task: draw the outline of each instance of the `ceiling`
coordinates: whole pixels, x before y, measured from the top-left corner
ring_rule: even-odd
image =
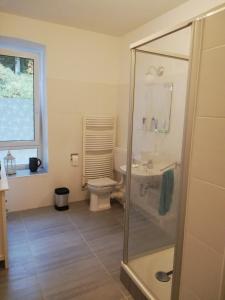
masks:
[[[70,26],[117,36],[122,35],[155,18],[187,1],[188,0],[105,0],[0,0],[0,11],[6,12],[28,17],[47,21]]]

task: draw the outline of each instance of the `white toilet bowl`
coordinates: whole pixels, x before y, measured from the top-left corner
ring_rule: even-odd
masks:
[[[101,178],[90,180],[89,179],[87,185],[89,192],[90,190],[90,210],[93,211],[97,211],[109,209],[111,207],[110,202],[110,195],[111,193],[114,189],[117,184],[117,182],[109,178],[104,177],[106,178]]]

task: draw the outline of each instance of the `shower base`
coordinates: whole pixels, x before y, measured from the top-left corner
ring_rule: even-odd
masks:
[[[154,300],[171,300],[172,275],[168,282],[161,282],[156,279],[155,275],[158,271],[162,271],[166,272],[171,271],[173,267],[174,251],[174,246],[166,249],[131,260],[127,265],[122,262],[121,280],[131,293],[135,300],[149,299]],[[130,278],[126,278],[127,275]],[[133,286],[135,284],[136,288]],[[125,276],[124,271],[126,274]]]

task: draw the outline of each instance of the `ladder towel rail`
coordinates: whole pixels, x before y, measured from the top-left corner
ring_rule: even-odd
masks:
[[[111,116],[84,116],[83,119],[83,167],[82,182],[82,186],[85,187],[89,179],[94,179],[104,177],[113,178],[113,152],[115,141],[115,118]]]

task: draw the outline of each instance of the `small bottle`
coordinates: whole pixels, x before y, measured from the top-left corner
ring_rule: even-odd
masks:
[[[142,126],[143,130],[146,130],[146,123],[147,119],[148,118],[144,117],[142,119]]]
[[[157,132],[158,130],[158,120],[156,118],[152,117],[151,121],[151,125],[150,130],[153,132]]]
[[[155,130],[153,131],[158,132],[158,121],[159,120],[155,119]]]
[[[155,119],[156,118],[152,117],[150,126],[150,130],[152,133],[155,129]]]

